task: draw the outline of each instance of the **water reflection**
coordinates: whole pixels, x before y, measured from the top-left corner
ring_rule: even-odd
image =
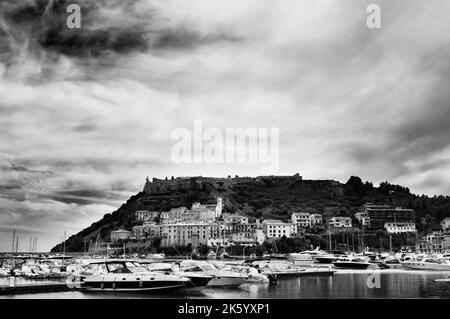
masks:
[[[225,299],[246,298],[252,299],[263,298],[310,299],[318,298],[322,299],[339,298],[349,299],[374,298],[439,298],[449,289],[449,283],[433,281],[444,276],[440,273],[409,272],[393,273],[380,273],[380,287],[370,289],[367,284],[367,279],[371,272],[350,273],[338,273],[331,277],[306,277],[279,279],[278,285],[260,284],[246,284],[238,288],[229,289],[211,288],[205,288],[198,291],[179,291],[175,293],[154,295],[117,293],[113,294],[97,293],[85,293],[77,291],[58,293],[48,293],[42,294],[9,296],[5,298],[136,298],[190,298],[194,299],[203,298],[221,298]],[[7,285],[6,279],[2,281]]]

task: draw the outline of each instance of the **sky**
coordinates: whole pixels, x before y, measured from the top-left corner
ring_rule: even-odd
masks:
[[[129,197],[142,189],[146,177],[197,176],[261,176],[261,163],[175,163],[171,155],[175,142],[171,135],[178,127],[193,131],[195,121],[201,121],[204,128],[277,128],[279,132],[279,165],[274,174],[287,175],[299,173],[306,179],[332,179],[344,182],[353,174],[376,184],[385,181],[409,187],[416,194],[450,195],[450,99],[450,78],[449,0],[360,1],[302,0],[71,0],[0,0],[0,251],[11,250],[13,228],[20,236],[19,250],[28,251],[30,237],[38,236],[38,250],[48,250],[60,241],[65,230],[69,237],[115,210]],[[381,7],[381,29],[371,29],[366,26],[367,6],[373,2]],[[81,28],[68,29],[66,8],[71,2],[81,6]]]

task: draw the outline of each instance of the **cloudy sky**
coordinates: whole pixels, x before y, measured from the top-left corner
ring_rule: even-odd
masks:
[[[211,176],[243,175],[254,176],[260,173],[259,164],[175,164],[171,157],[171,133],[177,128],[193,129],[194,120],[201,120],[204,127],[227,128],[279,128],[280,160],[278,174],[298,173],[309,179],[333,179],[345,182],[351,174],[376,183],[386,180],[403,185],[420,194],[450,194],[450,139],[450,59],[449,20],[450,2],[445,0],[414,1],[256,0],[85,0],[81,1],[35,0],[0,0],[0,250],[10,250],[12,229],[20,233],[20,250],[28,250],[30,236],[39,236],[39,250],[50,249],[65,231],[72,235],[115,209],[132,194],[141,190],[146,176],[154,177],[197,175]],[[82,7],[81,29],[67,29],[65,6],[78,2]],[[368,29],[366,8],[372,2],[381,6],[381,29]]]

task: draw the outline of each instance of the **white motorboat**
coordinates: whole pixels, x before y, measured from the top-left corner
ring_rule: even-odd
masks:
[[[244,283],[248,279],[248,275],[237,272],[231,271],[223,268],[221,269],[216,268],[214,265],[205,261],[199,261],[187,260],[180,263],[180,274],[193,273],[202,273],[213,277],[207,284],[208,287],[237,287]]]
[[[7,277],[11,276],[11,271],[8,269],[4,268],[0,268],[0,277]]]
[[[186,271],[180,271],[180,268],[178,264],[174,265],[172,263],[152,262],[140,262],[141,265],[147,270],[151,272],[157,272],[167,274],[173,274],[188,278],[191,282],[191,284],[188,288],[200,288],[205,287],[214,276],[201,272],[184,270]]]
[[[259,272],[256,268],[247,266],[235,265],[226,265],[223,269],[229,270],[233,272],[242,273],[248,276],[248,278],[244,281],[247,283],[269,283],[269,279],[267,275],[264,274]]]
[[[297,253],[291,253],[286,256],[288,260],[297,264],[311,264],[315,262],[315,258],[326,254],[325,252],[321,250],[320,251],[318,247],[316,249],[312,250],[308,250]]]
[[[87,276],[82,279],[80,287],[82,290],[90,292],[147,292],[172,290],[185,287],[189,285],[190,279],[172,274],[172,275],[156,272],[149,272],[136,261],[119,259],[120,260],[108,260],[92,263],[90,264],[93,274]]]

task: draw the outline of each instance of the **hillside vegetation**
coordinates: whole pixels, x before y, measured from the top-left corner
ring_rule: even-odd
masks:
[[[287,221],[293,211],[308,211],[323,214],[324,219],[335,215],[344,216],[352,216],[366,202],[411,208],[416,210],[416,219],[418,231],[422,233],[428,232],[435,228],[444,217],[450,217],[450,196],[429,197],[412,194],[408,188],[383,182],[377,188],[368,182],[363,183],[359,177],[352,176],[345,184],[329,180],[304,180],[270,177],[262,179],[247,180],[227,188],[204,185],[195,189],[149,194],[141,192],[133,196],[117,210],[110,214],[106,214],[102,219],[67,239],[66,244],[66,251],[83,251],[85,242],[93,241],[97,239],[108,240],[110,231],[121,228],[130,230],[135,224],[134,211],[139,210],[164,211],[181,206],[190,207],[194,202],[209,203],[215,203],[215,196],[219,193],[224,199],[226,212],[235,212],[259,219],[279,219]],[[51,250],[55,252],[60,250],[59,244]]]

